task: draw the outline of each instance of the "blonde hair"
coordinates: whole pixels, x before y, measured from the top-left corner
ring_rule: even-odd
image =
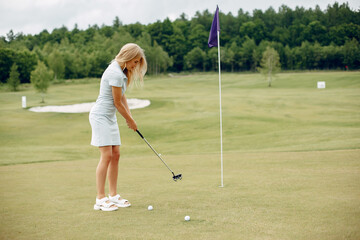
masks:
[[[128,79],[128,85],[135,83],[137,85],[142,85],[143,83],[143,78],[147,70],[147,62],[145,57],[144,50],[141,48],[136,44],[132,43],[128,43],[122,47],[120,51],[115,58],[115,59],[118,63],[121,66],[126,67],[126,63],[130,61],[135,58],[140,58],[139,64],[137,64],[135,68],[132,70],[125,68],[123,70],[126,75]]]

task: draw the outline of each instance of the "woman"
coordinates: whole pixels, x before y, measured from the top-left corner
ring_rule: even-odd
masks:
[[[100,85],[100,92],[95,105],[90,112],[89,119],[92,130],[92,134],[91,145],[99,147],[101,156],[96,171],[96,181],[97,193],[96,202],[94,206],[94,210],[112,211],[116,210],[120,207],[127,207],[131,206],[129,201],[121,198],[117,191],[118,164],[120,156],[119,146],[121,145],[120,136],[116,115],[116,109],[124,118],[129,128],[135,131],[137,130],[137,125],[130,112],[125,95],[125,91],[129,85],[137,81],[142,82],[147,69],[147,64],[143,49],[134,43],[130,43],[123,46],[119,53],[103,73]],[[105,182],[108,173],[109,189],[110,193],[108,198],[105,195]]]

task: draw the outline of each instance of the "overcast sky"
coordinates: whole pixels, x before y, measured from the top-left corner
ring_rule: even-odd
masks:
[[[251,13],[256,9],[266,10],[271,6],[277,11],[280,6],[284,4],[293,9],[297,6],[301,6],[307,8],[313,8],[318,4],[322,10],[326,9],[328,4],[333,4],[336,0],[303,0],[299,1],[289,0],[0,0],[0,36],[5,36],[11,29],[15,33],[21,32],[25,34],[37,34],[46,29],[50,32],[55,28],[66,26],[69,30],[73,29],[77,22],[79,29],[87,29],[89,25],[112,25],[114,19],[117,15],[123,24],[129,24],[139,22],[146,25],[169,17],[171,21],[177,19],[183,12],[190,20],[198,10],[201,12],[207,9],[211,12],[215,12],[216,6],[218,4],[221,12],[226,14],[230,12],[235,16],[240,8]],[[341,3],[348,2],[350,7],[354,10],[360,9],[360,0],[352,0],[344,1],[338,0],[337,2]]]

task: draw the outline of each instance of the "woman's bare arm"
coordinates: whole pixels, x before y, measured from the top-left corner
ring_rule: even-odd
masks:
[[[127,99],[125,95],[122,95],[121,100],[122,104],[123,104],[130,115],[131,116],[132,116],[130,110],[128,106]]]
[[[125,99],[126,104],[124,104],[124,100],[122,100],[122,99],[124,95],[122,95],[122,91],[121,87],[116,87],[112,86],[112,93],[114,101],[114,104],[119,113],[124,117],[129,127],[130,128],[135,131],[137,130],[137,126],[133,118],[132,117],[127,105],[126,98]]]

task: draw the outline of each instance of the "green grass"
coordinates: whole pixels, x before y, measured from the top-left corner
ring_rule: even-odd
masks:
[[[31,87],[24,87],[18,92],[0,91],[0,220],[0,239],[234,239],[360,239],[360,233],[360,72],[306,72],[280,74],[269,89],[262,76],[255,74],[222,74],[223,89],[224,188],[219,188],[220,180],[218,80],[216,73],[169,77],[164,76],[147,78],[143,89],[134,89],[126,94],[128,98],[134,97],[152,100],[150,107],[131,111],[140,129],[148,140],[163,156],[173,170],[184,175],[183,181],[172,183],[171,175],[138,135],[127,129],[125,122],[118,113],[118,119],[122,140],[119,180],[119,192],[133,203],[133,207],[110,213],[92,211],[96,193],[95,184],[95,170],[99,157],[99,150],[89,145],[91,132],[87,114],[34,113],[21,108],[21,96],[27,96],[28,106],[59,105],[95,101],[99,90],[99,80],[93,79],[54,85],[50,87],[44,104],[40,104],[41,98]],[[316,89],[316,81],[326,81],[326,89]],[[186,214],[191,216],[191,222],[183,221]],[[147,205],[154,205],[154,211],[147,211]]]

